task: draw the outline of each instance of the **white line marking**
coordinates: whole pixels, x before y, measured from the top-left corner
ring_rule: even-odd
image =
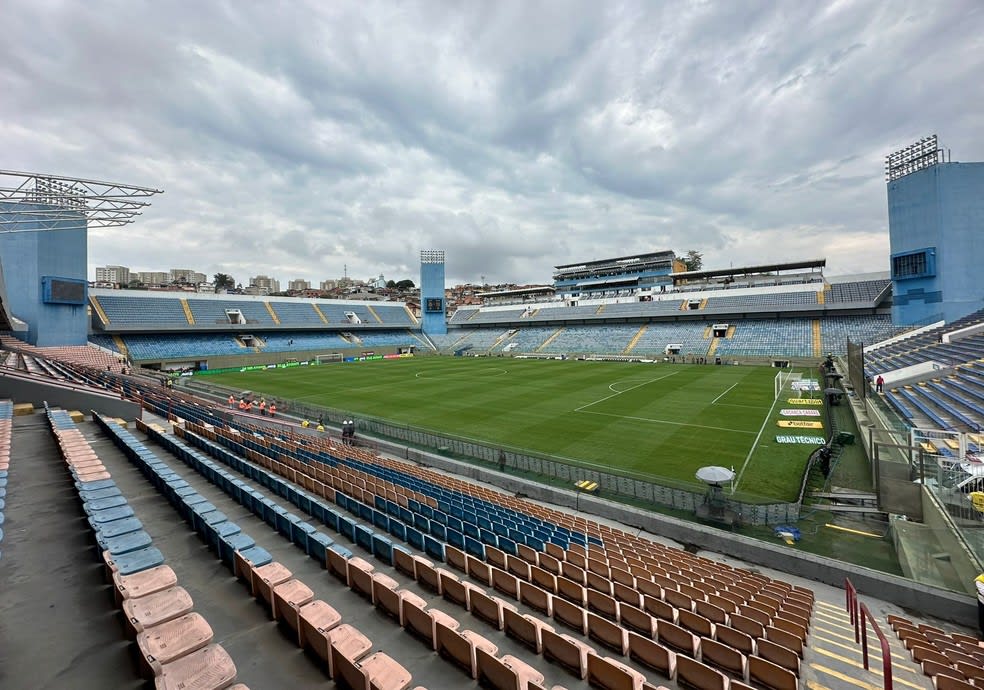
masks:
[[[608,416],[624,419],[654,423],[713,430],[752,435],[754,432],[746,430],[734,429],[681,422],[640,417],[610,413],[591,411],[584,411],[584,413],[589,414]]]
[[[731,390],[738,385],[738,381],[730,387],[713,400],[711,404],[713,405]]]
[[[776,404],[779,400],[778,395],[774,401],[765,417],[759,431],[745,460],[732,486],[732,496],[737,489],[744,472],[749,462],[751,457],[755,450],[766,425],[769,421]]]
[[[600,403],[624,393],[656,381],[664,379],[677,374],[679,370],[666,375],[647,380],[641,383],[621,391],[619,391],[595,401],[583,405],[575,409],[574,412],[579,412],[589,407]]]

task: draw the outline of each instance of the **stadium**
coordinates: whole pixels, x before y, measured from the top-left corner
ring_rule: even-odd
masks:
[[[33,632],[5,643],[8,687],[29,687],[38,639],[71,651],[70,687],[276,687],[329,682],[348,688],[645,688],[973,688],[984,682],[984,644],[976,634],[972,582],[984,568],[984,302],[972,276],[982,257],[974,234],[984,216],[984,163],[950,163],[932,136],[886,158],[892,270],[862,275],[828,275],[826,257],[792,257],[782,263],[689,270],[667,249],[553,266],[553,286],[483,292],[479,303],[448,310],[444,250],[421,249],[419,303],[95,288],[86,281],[86,233],[132,222],[160,189],[4,170],[0,179],[0,572],[6,573],[0,606],[9,623]]]

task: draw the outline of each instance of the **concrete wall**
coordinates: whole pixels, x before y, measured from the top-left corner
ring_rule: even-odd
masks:
[[[72,345],[86,344],[88,328],[86,305],[79,306],[42,303],[42,276],[49,276],[86,280],[87,234],[84,217],[79,214],[77,220],[68,219],[57,221],[61,229],[41,230],[31,216],[26,216],[16,232],[0,233],[0,255],[6,284],[10,313],[28,323],[27,341],[38,346]],[[14,213],[19,210],[44,210],[49,207],[37,204],[0,203],[0,211]],[[60,217],[68,212],[59,210]]]
[[[888,183],[888,203],[891,255],[927,248],[936,264],[934,274],[924,277],[893,281],[893,321],[898,324],[922,324],[941,318],[951,321],[984,307],[984,297],[979,288],[979,267],[984,259],[984,244],[979,239],[984,226],[984,163],[942,163]]]
[[[106,415],[128,419],[141,418],[141,407],[136,403],[108,395],[99,395],[88,390],[66,385],[60,385],[26,377],[10,376],[0,373],[0,398],[8,398],[17,403],[31,403],[37,408],[43,407],[44,402],[69,410],[78,410],[87,413],[94,409]]]
[[[240,355],[204,356],[179,358],[168,360],[134,360],[144,366],[169,363],[188,363],[206,361],[209,369],[218,369],[258,365],[277,364],[285,362],[289,359],[302,361],[314,358],[318,355],[327,354],[325,347],[317,350],[265,353],[255,353]],[[333,350],[339,352],[345,357],[355,357],[370,349],[378,355],[395,354],[399,348],[395,347],[355,347],[347,349]]]

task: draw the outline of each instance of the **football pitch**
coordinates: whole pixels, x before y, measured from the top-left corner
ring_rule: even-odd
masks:
[[[696,485],[695,472],[706,464],[733,468],[738,475],[736,489],[745,496],[782,501],[795,500],[811,446],[778,444],[775,437],[791,431],[777,427],[778,415],[790,393],[774,397],[775,370],[769,367],[476,358],[425,357],[408,359],[329,364],[222,374],[207,377],[216,383],[275,398],[328,407],[430,431],[551,456],[583,467],[624,474],[636,478]]]

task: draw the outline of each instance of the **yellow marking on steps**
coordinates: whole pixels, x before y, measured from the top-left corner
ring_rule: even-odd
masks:
[[[648,326],[644,324],[639,329],[626,347],[622,352],[622,355],[629,354],[632,350],[637,344],[647,330]]]
[[[880,656],[873,659],[869,654],[869,667],[868,671],[874,675],[882,679],[883,675],[881,669],[881,661]],[[810,667],[833,676],[841,680],[848,679],[849,677],[834,670],[811,662]],[[823,650],[815,650],[820,653],[861,669],[864,670],[862,664],[832,653],[828,653]],[[910,682],[900,678],[896,678],[894,673],[895,667],[893,663],[893,685],[896,684],[913,688],[916,690],[925,690],[924,686]],[[876,686],[869,684],[859,687],[871,687],[877,690],[882,690],[880,686]],[[860,683],[865,681],[855,681]]]
[[[849,645],[834,641],[819,635],[814,635],[811,641],[811,648],[816,649],[816,641],[822,641],[826,644],[833,645],[851,651],[855,652],[860,656],[862,652],[859,643]],[[880,659],[881,650],[879,645],[874,646],[869,637],[869,661],[872,655],[876,655]],[[902,665],[897,665],[893,662],[893,673],[897,670],[904,670],[914,673],[919,673],[908,666]],[[908,657],[892,652],[891,655],[893,659],[902,662],[908,662],[912,660]]]
[[[883,538],[884,535],[865,531],[848,528],[829,523],[825,523],[825,527],[863,536],[878,538]]]

